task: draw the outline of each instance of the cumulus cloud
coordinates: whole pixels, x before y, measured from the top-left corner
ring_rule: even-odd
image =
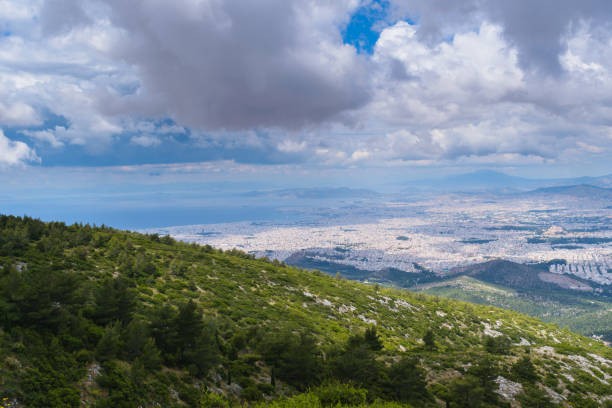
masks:
[[[376,45],[373,59],[378,65],[381,71],[378,77],[378,92],[374,104],[377,113],[386,116],[386,121],[404,124],[424,124],[430,126],[435,126],[457,119],[470,119],[470,110],[492,102],[498,102],[507,95],[523,88],[523,75],[517,64],[516,51],[506,45],[501,36],[501,28],[484,23],[477,32],[470,32],[456,35],[451,43],[440,43],[433,46],[429,46],[419,41],[416,35],[416,28],[404,22],[400,22],[383,31]],[[398,78],[392,71],[402,69],[405,75]]]
[[[18,100],[17,102],[8,104],[0,102],[0,123],[10,126],[27,126],[38,125],[42,123],[41,119],[34,109],[29,105]]]
[[[12,166],[24,164],[28,162],[39,162],[40,158],[36,154],[34,150],[30,148],[27,144],[19,141],[14,141],[5,136],[2,130],[0,130],[0,166]]]
[[[110,155],[122,146],[154,159],[165,160],[164,149],[173,143],[190,146],[205,160],[233,160],[243,163],[300,163],[307,166],[361,166],[393,163],[478,162],[495,160],[530,162],[606,156],[612,147],[612,29],[608,23],[612,11],[603,0],[558,0],[497,2],[482,0],[391,0],[385,21],[374,22],[380,35],[369,56],[344,43],[342,33],[356,11],[373,4],[364,0],[266,0],[245,3],[227,0],[141,0],[130,2],[115,0],[0,0],[0,13],[10,34],[0,38],[0,126],[16,128],[43,155],[47,149],[72,149],[78,145],[89,154]],[[189,160],[199,157],[190,151]]]
[[[364,149],[370,153],[367,160],[415,162],[425,160],[463,160],[468,157],[476,162],[478,157],[538,157],[548,160],[564,156],[564,152],[600,154],[610,150],[610,100],[607,96],[612,90],[612,62],[609,45],[612,38],[609,32],[583,22],[566,40],[566,52],[558,56],[563,72],[563,76],[534,76],[526,71],[519,60],[520,51],[505,35],[503,26],[484,21],[477,29],[456,32],[448,41],[428,42],[417,34],[422,27],[401,21],[383,29],[373,52],[375,94],[371,103],[359,113],[363,117],[373,118],[380,134],[353,139],[338,150],[357,152]]]
[[[479,24],[484,20],[501,25],[504,29],[504,35],[510,44],[518,48],[522,66],[546,74],[557,74],[561,72],[558,56],[568,48],[563,36],[571,36],[573,31],[582,20],[598,26],[608,26],[612,13],[612,8],[607,0],[541,0],[537,1],[521,0],[506,1],[468,0],[461,1],[447,0],[391,0],[397,17],[409,16],[418,20],[419,26],[419,35],[430,42],[439,40],[454,33]]]
[[[41,28],[35,25],[27,29],[21,28],[7,37],[0,38],[0,125],[16,127],[41,127],[49,113],[64,120],[64,125],[52,125],[47,129],[34,130],[28,129],[26,134],[34,139],[47,142],[56,148],[66,144],[80,145],[92,152],[112,144],[112,137],[122,132],[121,119],[105,115],[98,105],[96,89],[119,84],[130,76],[122,73],[123,66],[121,62],[113,62],[96,51],[93,45],[106,29],[102,27],[84,27],[60,34],[54,37],[40,36]]]

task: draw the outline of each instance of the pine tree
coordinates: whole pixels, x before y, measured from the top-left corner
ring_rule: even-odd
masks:
[[[151,338],[147,338],[142,349],[141,355],[139,358],[143,365],[147,370],[156,370],[160,368],[162,361],[160,352],[156,346],[154,340]]]
[[[424,344],[426,349],[431,350],[435,350],[438,348],[437,347],[435,343],[435,337],[433,331],[429,329],[424,336],[423,339]]]
[[[383,349],[383,344],[378,334],[377,333],[376,326],[372,325],[366,329],[364,336],[364,340],[367,345],[371,350],[376,351]]]
[[[98,360],[103,361],[114,359],[117,355],[120,345],[120,334],[119,325],[115,323],[106,327],[104,332],[96,348],[96,356]]]
[[[180,306],[174,325],[178,333],[178,344],[180,348],[187,349],[194,347],[198,338],[202,335],[202,331],[204,327],[201,313],[197,311],[197,306],[191,299],[190,301]]]
[[[525,356],[520,359],[512,366],[511,371],[515,378],[519,380],[525,381],[529,383],[534,383],[538,380],[539,376],[537,372],[535,367],[528,356]]]
[[[140,320],[134,319],[126,326],[124,338],[125,344],[124,349],[127,359],[131,360],[138,357],[142,354],[144,346],[149,336],[148,329],[146,323]]]

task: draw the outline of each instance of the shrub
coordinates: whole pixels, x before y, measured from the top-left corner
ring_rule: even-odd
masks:
[[[200,401],[200,408],[230,408],[229,402],[223,397],[221,395],[209,392],[205,392]]]
[[[492,354],[497,354],[504,355],[510,352],[511,343],[510,339],[505,336],[492,337],[488,335],[485,344],[486,351]]]
[[[248,386],[242,390],[241,394],[240,394],[242,398],[248,401],[259,401],[263,400],[263,395],[261,391],[254,385],[250,385]]]
[[[317,396],[322,406],[326,407],[335,406],[339,404],[357,405],[366,402],[367,391],[363,389],[359,389],[347,384],[334,383],[315,388],[311,392]]]

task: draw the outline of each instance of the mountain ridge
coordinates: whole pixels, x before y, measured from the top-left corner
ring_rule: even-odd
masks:
[[[612,188],[612,175],[607,175],[594,177],[562,178],[539,179],[522,177],[510,175],[502,172],[491,170],[476,170],[478,171],[435,178],[430,178],[419,180],[414,180],[406,183],[407,186],[420,188],[427,190],[439,190],[453,192],[503,192],[507,193],[557,187],[586,184],[604,188]]]
[[[550,187],[544,187],[533,190],[524,194],[533,195],[562,195],[578,197],[588,197],[594,199],[599,199],[612,200],[612,188],[607,188],[589,184],[575,184],[571,185],[567,185]]]

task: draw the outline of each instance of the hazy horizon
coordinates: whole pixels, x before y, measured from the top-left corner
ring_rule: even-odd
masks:
[[[0,212],[53,219],[101,223],[128,228],[243,219],[277,217],[279,204],[226,199],[236,192],[293,188],[338,187],[365,188],[389,195],[418,180],[437,180],[477,171],[492,170],[530,179],[570,179],[611,175],[612,141],[612,48],[611,9],[606,1],[515,2],[420,0],[265,1],[250,3],[213,0],[127,3],[110,0],[6,0],[0,14]]]

